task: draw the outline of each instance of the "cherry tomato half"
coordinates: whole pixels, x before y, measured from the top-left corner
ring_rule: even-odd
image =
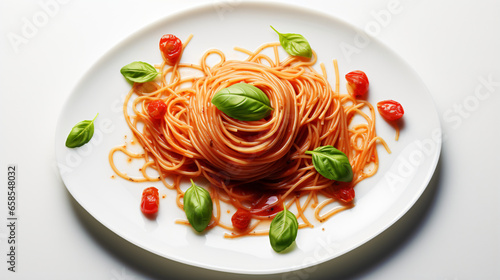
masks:
[[[149,187],[144,190],[142,195],[141,204],[140,206],[143,213],[149,215],[154,214],[158,211],[159,205],[159,196],[158,189],[154,187]]]
[[[391,121],[399,119],[404,115],[404,111],[402,105],[399,103],[393,100],[384,100],[386,101],[381,101],[377,103],[377,108],[381,116],[385,118],[387,120]]]
[[[165,114],[167,110],[167,107],[165,103],[161,100],[154,100],[150,102],[147,107],[147,111],[151,118],[156,119],[162,119]]]
[[[239,208],[233,215],[231,219],[233,225],[236,229],[243,230],[247,228],[251,221],[252,216],[250,212],[244,209]]]
[[[350,95],[354,97],[355,98],[363,98],[366,94],[368,91],[369,85],[369,81],[366,75],[363,71],[358,70],[347,73],[345,77],[347,81],[347,89]]]
[[[161,52],[164,59],[168,65],[173,65],[178,61],[182,51],[182,44],[181,40],[174,35],[170,34],[167,34],[162,36],[159,43],[159,47]]]
[[[335,187],[335,197],[339,200],[345,203],[349,203],[350,202],[354,199],[355,195],[355,192],[352,186],[348,185],[340,185]]]

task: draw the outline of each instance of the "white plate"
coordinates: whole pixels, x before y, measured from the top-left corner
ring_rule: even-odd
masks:
[[[230,272],[254,274],[276,273],[305,268],[337,257],[363,244],[379,234],[395,222],[414,204],[426,187],[435,169],[441,148],[439,119],[429,92],[413,70],[389,49],[373,38],[364,37],[363,32],[328,15],[285,5],[258,3],[239,3],[231,12],[209,5],[186,11],[167,18],[134,34],[116,46],[99,60],[80,81],[65,104],[58,122],[56,134],[56,155],[62,178],[71,194],[86,210],[104,225],[127,240],[147,250],[176,261],[210,269]],[[237,239],[223,239],[224,230],[217,228],[199,235],[188,227],[173,223],[176,219],[185,217],[183,212],[174,204],[175,194],[161,188],[167,198],[162,200],[160,213],[155,220],[147,220],[138,209],[141,189],[152,184],[131,183],[119,178],[112,179],[113,172],[108,163],[108,153],[111,148],[130,140],[131,133],[125,123],[121,110],[122,99],[130,87],[118,70],[130,62],[140,60],[153,64],[162,61],[158,49],[158,41],[162,34],[172,33],[184,39],[190,34],[195,35],[183,55],[183,61],[197,63],[203,52],[210,48],[220,48],[230,57],[238,56],[232,47],[239,46],[252,50],[264,43],[277,41],[278,37],[269,25],[284,33],[299,33],[304,35],[326,65],[332,83],[334,75],[331,59],[338,59],[341,75],[356,69],[365,70],[370,80],[369,100],[373,104],[380,100],[395,99],[402,103],[405,109],[404,123],[399,142],[394,141],[395,130],[378,116],[377,121],[377,133],[386,139],[393,153],[389,155],[379,145],[380,165],[379,173],[356,186],[356,206],[313,228],[300,230],[294,249],[284,254],[275,253],[269,244],[268,237],[248,237]],[[73,125],[82,120],[93,118],[98,113],[92,142],[76,149],[66,149],[64,142]],[[341,79],[341,92],[345,92],[345,80]]]

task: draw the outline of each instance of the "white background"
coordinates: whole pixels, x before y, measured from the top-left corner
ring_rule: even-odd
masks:
[[[323,11],[363,29],[372,28],[372,33],[414,67],[432,94],[443,126],[444,141],[439,166],[425,193],[402,219],[378,237],[340,258],[294,274],[258,276],[234,275],[200,269],[164,259],[130,244],[100,224],[81,207],[66,190],[55,165],[54,138],[57,119],[64,103],[76,83],[95,61],[124,38],[143,27],[178,11],[207,2],[223,13],[238,8],[240,1],[130,1],[110,1],[54,0],[28,1],[2,0],[0,4],[0,187],[0,279],[7,279],[218,279],[347,279],[430,279],[451,280],[500,278],[500,184],[498,175],[500,124],[497,118],[500,101],[500,1],[392,1],[388,0],[314,1],[280,1]],[[16,273],[7,272],[7,236],[7,164],[18,164],[18,261]],[[39,23],[30,32],[23,34],[26,24]],[[399,7],[396,13],[388,8],[395,4]]]

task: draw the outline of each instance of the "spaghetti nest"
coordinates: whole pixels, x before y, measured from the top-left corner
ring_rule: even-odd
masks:
[[[180,188],[181,178],[203,177],[210,182],[210,192],[218,210],[214,214],[210,227],[217,225],[233,230],[232,226],[221,223],[220,201],[251,211],[256,221],[270,219],[275,212],[262,212],[262,208],[255,207],[272,196],[276,198],[264,205],[266,209],[279,209],[285,203],[288,207],[295,205],[296,215],[303,220],[301,227],[312,226],[303,212],[309,206],[313,206],[316,219],[322,221],[339,210],[320,211],[327,205],[342,198],[341,189],[352,188],[360,181],[376,173],[378,162],[375,142],[381,139],[376,136],[374,108],[366,101],[353,99],[348,95],[340,95],[338,66],[335,60],[336,78],[335,89],[328,83],[324,64],[321,74],[312,68],[317,59],[316,53],[310,61],[290,56],[280,61],[279,42],[262,45],[255,52],[235,48],[249,56],[245,61],[227,60],[221,50],[209,50],[203,56],[199,65],[179,63],[171,67],[164,63],[157,67],[162,71],[161,82],[136,83],[128,94],[123,107],[126,121],[146,153],[134,156],[144,158],[146,163],[142,171],[145,177],[141,179],[131,178],[117,170],[113,162],[113,154],[120,150],[132,155],[121,147],[114,148],[110,154],[111,164],[117,174],[131,180],[153,181],[162,180],[167,187],[177,190],[178,196],[177,202],[181,209],[183,192]],[[240,121],[226,115],[210,102],[218,91],[240,82],[256,86],[269,97],[273,111],[268,117],[257,121]],[[349,183],[340,183],[323,177],[315,170],[310,156],[304,152],[326,145],[332,145],[347,155],[353,169],[354,179]],[[153,120],[148,114],[146,108],[150,101],[162,99],[168,107],[163,120]],[[201,75],[183,77],[180,72],[186,68],[197,70]],[[145,171],[147,167],[155,169],[159,174],[159,178],[151,178]],[[213,55],[220,56],[220,61],[211,67],[206,60]],[[351,124],[354,115],[361,116],[365,120],[355,125]],[[341,209],[351,207],[353,202],[341,205]],[[174,178],[172,186],[166,182],[165,178]],[[253,233],[254,226],[241,234]]]

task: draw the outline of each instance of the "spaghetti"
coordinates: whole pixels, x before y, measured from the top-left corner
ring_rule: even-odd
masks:
[[[210,183],[208,188],[212,197],[216,211],[208,228],[219,226],[231,231],[226,237],[267,234],[267,229],[256,230],[261,222],[272,218],[285,204],[287,209],[293,206],[295,215],[301,220],[300,227],[314,227],[304,212],[309,207],[314,208],[314,219],[323,221],[340,211],[354,206],[352,199],[342,196],[347,191],[353,194],[353,187],[362,180],[375,174],[378,166],[376,143],[381,143],[388,149],[384,141],[375,134],[375,111],[372,105],[366,101],[339,94],[339,74],[337,62],[333,61],[335,69],[335,89],[328,83],[325,67],[321,64],[322,74],[312,68],[318,60],[315,51],[311,60],[291,56],[281,59],[279,55],[280,43],[267,43],[253,51],[235,48],[248,56],[244,61],[228,60],[220,50],[208,50],[202,57],[199,65],[180,63],[170,66],[164,62],[158,66],[162,74],[160,82],[135,83],[125,99],[123,106],[125,120],[144,150],[144,154],[133,154],[121,146],[110,150],[109,161],[116,174],[131,181],[162,181],[167,188],[177,190],[177,204],[182,210],[184,193],[180,187],[181,181],[191,178],[203,177]],[[262,90],[269,98],[274,109],[270,116],[258,121],[241,121],[228,117],[209,102],[219,90],[240,82],[251,84]],[[321,176],[314,168],[311,159],[305,152],[326,145],[332,145],[348,156],[355,177],[351,183],[336,182]],[[251,213],[253,223],[245,230],[236,230],[232,225],[222,222],[221,203],[231,204],[237,209],[245,209]],[[132,178],[118,170],[114,162],[115,152],[122,152],[133,158],[141,158],[146,161],[142,169],[143,178]],[[167,109],[162,120],[154,120],[148,114],[146,108],[149,103],[159,99],[165,102]],[[200,75],[185,77],[180,73],[184,69],[196,70]],[[211,67],[208,62],[208,56],[219,55],[220,61]],[[145,171],[149,168],[156,170],[160,177],[152,177]],[[340,201],[339,206],[322,211],[336,201]],[[365,120],[355,125],[352,119],[357,116]],[[173,178],[173,184],[166,183],[166,178]],[[184,50],[191,37],[184,44]]]

